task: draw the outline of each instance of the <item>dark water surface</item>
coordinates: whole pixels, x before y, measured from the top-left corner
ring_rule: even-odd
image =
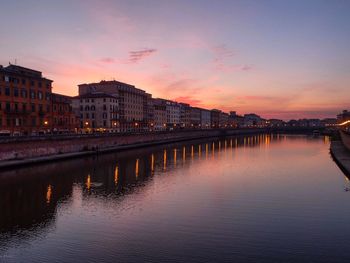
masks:
[[[350,192],[345,192],[350,183],[329,156],[329,138],[312,138],[304,136],[265,135],[220,139],[181,143],[84,158],[0,172],[0,262],[350,262]]]

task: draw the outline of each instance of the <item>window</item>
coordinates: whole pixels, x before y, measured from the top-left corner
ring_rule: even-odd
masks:
[[[36,126],[36,117],[33,117],[31,118],[32,126]]]
[[[35,112],[36,109],[34,108],[36,108],[35,105],[36,104],[31,104],[31,111],[34,112]]]
[[[107,110],[107,109],[106,105],[103,105],[103,110]]]
[[[43,94],[40,90],[38,93],[38,99],[41,100],[43,99]]]
[[[34,81],[32,79],[30,82],[30,86],[34,87],[32,86],[34,86]]]
[[[93,120],[95,118],[95,114],[93,113],[91,115]]]
[[[22,85],[25,85],[26,84],[26,80],[24,79],[22,79],[21,83],[22,81]]]
[[[42,86],[42,84],[43,83],[39,82],[38,83],[39,88],[43,87]]]
[[[25,112],[26,112],[26,104],[24,102],[22,105],[22,111]]]
[[[4,76],[4,80],[5,82],[9,82],[10,80],[9,76]]]
[[[83,111],[83,106],[81,104],[80,109],[80,111]]]
[[[11,109],[11,107],[10,102],[6,102],[6,111],[10,111]]]
[[[46,92],[45,96],[46,100],[50,100],[50,93],[48,92]]]
[[[27,98],[27,90],[25,89],[21,89],[21,97],[23,98]]]
[[[36,97],[35,91],[34,90],[30,90],[30,97],[31,99],[35,99]]]
[[[41,112],[42,114],[43,110],[43,105],[41,104],[39,104],[39,112]]]
[[[106,121],[103,121],[103,126],[106,127]]]
[[[15,87],[14,90],[14,97],[18,97],[19,96],[19,92],[18,88]]]
[[[89,118],[89,113],[86,113],[86,118]]]
[[[14,106],[15,112],[18,112],[18,103],[15,103]]]
[[[89,106],[87,104],[85,107],[85,111],[89,111]]]
[[[6,96],[10,96],[10,88],[9,87],[5,87],[5,94]]]
[[[57,105],[53,105],[53,111],[56,112],[57,110]]]

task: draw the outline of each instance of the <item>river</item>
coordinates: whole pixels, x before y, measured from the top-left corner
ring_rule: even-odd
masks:
[[[348,262],[350,257],[350,200],[349,181],[333,161],[329,153],[329,137],[314,138],[296,135],[255,135],[243,137],[218,138],[171,144],[44,164],[0,172],[0,262],[318,262]]]

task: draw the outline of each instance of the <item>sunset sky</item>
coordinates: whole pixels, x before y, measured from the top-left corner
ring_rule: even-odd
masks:
[[[129,0],[122,1],[68,0],[53,1],[43,0],[9,1],[1,0],[0,14],[2,22],[0,28],[0,64],[5,65],[12,63],[42,71],[44,76],[53,80],[54,92],[77,96],[77,84],[114,79],[132,84],[153,94],[153,97],[161,97],[207,108],[218,108],[226,111],[235,110],[240,114],[254,112],[268,118],[275,117],[284,119],[308,117],[332,117],[343,109],[350,107],[350,1],[344,0],[315,1],[309,0],[244,1],[222,0]]]

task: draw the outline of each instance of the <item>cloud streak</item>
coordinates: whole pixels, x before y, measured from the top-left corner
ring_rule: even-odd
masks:
[[[134,64],[135,64],[141,61],[150,56],[156,52],[157,52],[157,49],[153,49],[153,48],[151,49],[145,49],[134,51],[130,51],[129,53],[129,57],[128,62]]]

